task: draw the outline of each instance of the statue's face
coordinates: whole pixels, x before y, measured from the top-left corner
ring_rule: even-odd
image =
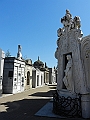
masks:
[[[67,60],[70,60],[71,59],[71,55],[67,55]]]

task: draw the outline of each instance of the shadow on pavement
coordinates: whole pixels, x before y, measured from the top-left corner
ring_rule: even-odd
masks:
[[[16,101],[10,102],[2,103],[0,106],[4,106],[4,110],[1,110],[0,115],[0,120],[43,120],[41,119],[46,120],[46,119],[49,120],[55,120],[55,118],[43,117],[40,116],[40,117],[33,115],[40,110],[46,103],[50,101],[50,98],[47,97],[50,97],[51,97],[53,92],[55,91],[53,90],[51,90],[47,92],[40,92],[33,94],[33,97],[35,94],[35,96],[39,96],[43,97],[44,95],[46,98],[45,99],[41,98],[34,99],[34,97],[32,100],[32,97],[29,98],[29,96],[32,96],[32,95],[27,96],[27,99],[24,99]]]
[[[55,90],[51,90],[47,92],[39,92],[32,94],[28,95],[30,96],[34,96],[41,97],[53,97],[53,94]]]

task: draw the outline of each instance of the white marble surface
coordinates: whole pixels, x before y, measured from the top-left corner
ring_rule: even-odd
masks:
[[[64,81],[65,75],[64,70],[65,70],[67,66],[67,62],[66,57],[67,55],[71,55],[72,59],[72,79],[70,79],[72,84],[69,88],[71,91],[76,93],[76,94],[80,93],[82,96],[81,100],[82,110],[82,116],[85,118],[90,118],[90,98],[89,100],[90,96],[90,35],[83,38],[83,34],[81,30],[80,31],[81,23],[80,17],[76,16],[73,19],[69,10],[66,10],[66,13],[64,17],[62,19],[61,17],[61,22],[63,25],[63,27],[58,29],[57,32],[58,39],[57,42],[57,48],[55,54],[55,56],[58,61],[58,68],[57,85],[57,90],[60,91],[66,87],[66,89],[68,89],[67,84],[63,83],[66,81]],[[67,82],[68,84],[68,79]]]
[[[53,110],[53,102],[49,102],[41,108],[35,115],[38,116],[53,117],[58,118],[67,118],[65,117],[54,114],[52,110]]]

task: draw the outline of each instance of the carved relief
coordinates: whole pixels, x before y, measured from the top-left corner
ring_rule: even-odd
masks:
[[[81,27],[80,21],[80,17],[76,16],[75,16],[73,20],[74,26],[74,27],[78,29],[79,28]]]
[[[81,46],[81,50],[83,62],[84,70],[85,74],[85,78],[87,86],[87,90],[90,91],[90,36],[86,36],[88,37],[83,38]]]
[[[59,28],[57,31],[57,36],[59,37],[64,34],[64,29],[63,28]]]
[[[76,16],[72,19],[72,15],[71,15],[69,10],[66,10],[66,13],[64,17],[62,19],[61,17],[61,22],[64,26],[63,29],[66,29],[66,26],[68,28],[68,32],[72,29],[79,29],[81,26],[80,21],[80,17]]]
[[[63,50],[63,52],[67,50],[68,52],[68,49],[76,48],[75,47],[76,44],[75,43],[76,41],[75,40],[82,37],[81,29],[80,31],[79,29],[81,25],[80,22],[80,17],[76,16],[73,18],[72,17],[72,16],[69,10],[66,10],[66,13],[64,17],[62,18],[61,19],[61,23],[63,24],[63,28],[59,28],[57,31],[58,40],[57,41],[57,46],[58,46],[57,50],[59,47],[60,51]],[[70,41],[72,39],[71,43],[67,42],[70,38]],[[55,55],[56,56],[58,57],[58,55],[56,55],[58,52],[56,52]],[[73,42],[73,39],[74,35],[76,38],[75,37]]]
[[[72,67],[72,79],[75,86],[75,90],[74,91],[78,93],[82,91],[81,86],[80,88],[81,84],[80,86],[81,83],[83,87],[84,85],[84,80],[83,81],[83,82],[80,80],[84,79],[82,67],[81,56],[80,46],[82,39],[82,35],[83,35],[81,30],[80,29],[81,24],[80,23],[80,17],[76,16],[73,19],[72,16],[69,10],[66,10],[66,13],[64,17],[62,19],[61,17],[61,22],[63,25],[63,27],[58,29],[57,32],[58,39],[57,42],[57,49],[55,53],[56,60],[57,58],[58,60],[58,81],[61,81],[60,84],[63,84],[64,80],[65,80],[63,74],[64,76],[64,66],[63,66],[64,64],[63,55],[66,54],[72,53],[73,64]],[[63,87],[59,88],[57,89],[63,89],[61,88]],[[84,88],[83,91],[85,91]],[[64,85],[59,85],[62,86]],[[60,60],[62,61],[59,61]]]

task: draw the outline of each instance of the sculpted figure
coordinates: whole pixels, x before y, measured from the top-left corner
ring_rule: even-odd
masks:
[[[57,31],[57,36],[60,37],[63,33],[64,35],[64,29],[63,28],[59,28]]]
[[[66,10],[66,14],[65,15],[68,21],[73,18],[72,17],[72,16],[69,10]]]
[[[62,29],[60,27],[57,31],[57,35],[59,38],[62,34]]]
[[[71,55],[67,55],[67,58],[68,62],[66,66],[66,67],[65,71],[64,69],[65,75],[63,79],[63,81],[67,89],[67,90],[71,90],[71,92],[73,88],[72,87],[72,60]]]
[[[80,17],[76,16],[75,15],[73,22],[74,20],[75,28],[80,28],[81,26],[80,21]]]
[[[63,23],[64,27],[68,27],[68,30],[69,32],[72,27],[73,21],[72,16],[69,10],[66,10],[66,13],[64,17],[62,18],[61,19],[61,23]]]
[[[21,48],[20,44],[19,46],[18,44],[18,50],[17,57],[21,59],[22,59]]]
[[[55,53],[55,58],[58,59],[58,54],[59,54],[58,50],[58,46]]]

